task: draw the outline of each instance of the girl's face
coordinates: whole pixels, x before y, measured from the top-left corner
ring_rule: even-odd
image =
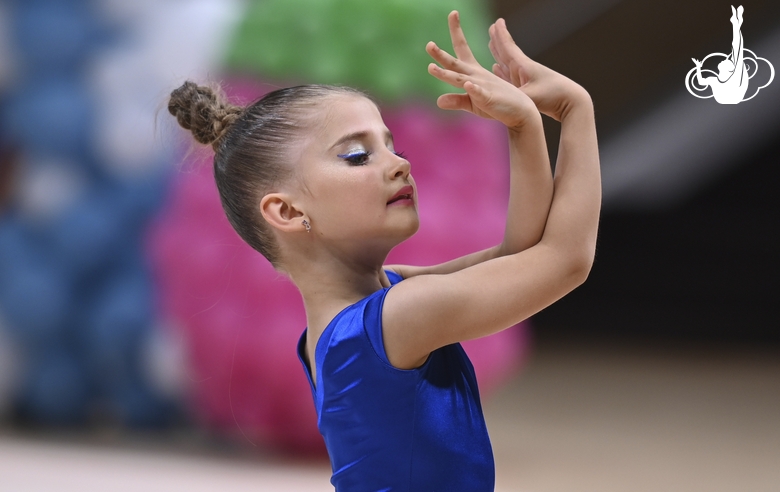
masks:
[[[337,95],[329,98],[326,108],[314,119],[316,129],[304,141],[300,162],[301,180],[304,186],[304,212],[309,216],[313,234],[318,234],[318,238],[339,244],[353,253],[368,254],[384,250],[385,254],[394,246],[414,234],[419,226],[416,185],[410,173],[410,164],[394,147],[392,136],[383,121],[376,105],[367,98],[356,95]],[[412,189],[412,199],[389,204],[394,195],[409,185]]]

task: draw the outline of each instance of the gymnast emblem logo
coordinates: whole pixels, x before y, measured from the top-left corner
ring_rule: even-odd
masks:
[[[696,66],[687,73],[685,83],[687,90],[696,97],[704,99],[714,97],[719,104],[737,104],[751,99],[756,96],[761,89],[769,85],[774,77],[774,68],[770,62],[744,47],[743,38],[740,29],[742,25],[744,8],[740,5],[736,10],[731,5],[732,15],[730,19],[732,26],[732,50],[730,54],[716,53],[710,54],[701,61],[691,58]],[[749,97],[745,98],[750,80],[758,73],[759,61],[765,62],[769,69],[770,75],[767,83],[757,88]],[[718,71],[717,75],[713,70],[701,68],[710,57],[723,58],[717,65]],[[711,90],[711,94],[702,96],[695,92],[706,93],[708,86]],[[715,76],[704,77],[703,74],[710,74]]]

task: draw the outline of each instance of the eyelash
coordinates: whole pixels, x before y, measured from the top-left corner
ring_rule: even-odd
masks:
[[[338,157],[343,159],[353,164],[358,165],[365,165],[365,162],[372,153],[371,152],[359,151],[361,152],[356,152],[348,154],[339,154]]]
[[[343,159],[355,165],[364,165],[366,164],[365,160],[373,153],[371,152],[366,152],[362,151],[349,154],[339,154],[338,157]],[[406,159],[406,155],[400,151],[398,152],[394,152],[395,155],[403,159]]]

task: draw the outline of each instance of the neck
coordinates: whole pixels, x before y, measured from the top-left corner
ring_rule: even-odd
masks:
[[[309,251],[304,254],[288,254],[284,261],[286,273],[301,293],[307,317],[307,325],[313,332],[321,332],[332,318],[343,308],[358,301],[379,290],[390,285],[389,279],[382,268],[387,252],[371,256],[350,254],[346,255],[334,255],[321,249],[318,252]]]

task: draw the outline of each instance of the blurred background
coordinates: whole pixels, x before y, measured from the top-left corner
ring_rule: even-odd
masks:
[[[219,205],[208,150],[195,148],[166,111],[166,96],[185,80],[220,82],[234,102],[248,103],[273,88],[309,82],[353,85],[377,97],[398,149],[408,154],[419,189],[420,231],[392,252],[387,263],[434,264],[494,245],[502,239],[508,193],[507,139],[501,125],[466,114],[445,113],[434,106],[437,95],[449,90],[427,74],[426,41],[450,47],[445,15],[457,8],[476,57],[488,67],[487,26],[503,16],[518,45],[532,58],[580,83],[594,98],[605,195],[596,260],[588,282],[532,319],[491,337],[463,343],[476,368],[496,460],[498,490],[549,491],[698,490],[780,491],[780,310],[775,299],[780,276],[777,189],[780,157],[780,89],[772,74],[767,62],[757,62],[744,103],[726,106],[692,96],[684,85],[693,60],[731,51],[730,3],[698,0],[397,0],[382,2],[356,0],[6,0],[0,2],[0,490],[329,490],[330,468],[303,370],[293,350],[306,322],[298,290],[233,233]],[[780,69],[780,4],[773,0],[744,1],[744,46]],[[561,125],[544,116],[551,162],[555,163]],[[466,189],[474,200],[459,200]]]

